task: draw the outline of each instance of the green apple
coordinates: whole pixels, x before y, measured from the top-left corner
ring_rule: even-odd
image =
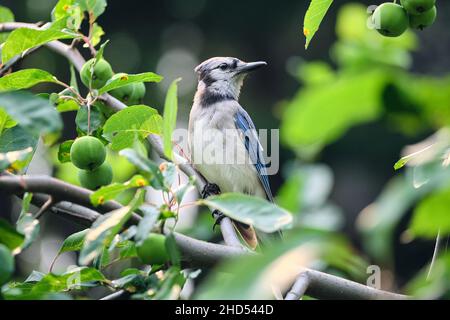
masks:
[[[77,168],[87,170],[93,170],[97,168],[105,161],[106,155],[106,150],[102,142],[97,138],[90,136],[82,136],[84,137],[77,138],[71,147],[70,152],[70,157],[72,162]]]
[[[408,27],[409,23],[408,15],[402,6],[392,3],[384,3],[377,7],[372,16],[372,23],[376,30],[381,34],[388,37],[395,37],[399,36],[405,32]]]
[[[136,248],[138,256],[142,263],[151,265],[155,264],[160,266],[169,260],[169,255],[168,255],[165,243],[166,243],[166,236],[159,234],[151,233],[143,242],[138,244]]]
[[[432,25],[436,19],[437,14],[437,10],[435,6],[434,7],[427,11],[419,15],[410,15],[409,20],[410,18],[410,27],[414,29],[416,29],[423,30],[423,29]]]
[[[95,62],[94,57],[85,63],[82,68],[80,72],[80,76],[82,81],[85,86],[90,87],[94,89],[98,89],[104,86],[109,79],[113,76],[113,71],[110,64],[105,60],[101,59],[95,64],[94,69],[91,75],[91,70],[92,66]],[[89,84],[91,77],[92,78],[91,87]]]
[[[78,177],[81,185],[85,188],[92,190],[96,190],[102,186],[109,185],[112,181],[113,177],[113,173],[111,165],[106,162],[100,166],[92,171],[84,170],[80,170],[78,173]]]
[[[400,2],[401,4],[409,14],[414,15],[418,15],[423,13],[429,10],[435,6],[436,0],[401,0]]]

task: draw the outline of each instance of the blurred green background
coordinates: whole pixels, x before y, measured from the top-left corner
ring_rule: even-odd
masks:
[[[366,27],[367,7],[381,1],[335,1],[310,46],[305,51],[302,23],[309,1],[215,1],[211,0],[121,1],[108,2],[107,11],[98,20],[110,40],[104,55],[116,72],[136,72],[154,71],[166,77],[161,84],[147,86],[146,104],[161,110],[166,89],[173,79],[181,76],[180,90],[179,125],[185,127],[196,85],[195,66],[211,56],[234,56],[247,61],[266,60],[269,66],[251,76],[244,87],[241,103],[248,111],[258,128],[281,128],[280,173],[270,179],[279,203],[296,214],[296,224],[302,227],[344,233],[358,253],[368,261],[381,265],[386,269],[386,290],[404,286],[408,280],[430,261],[434,248],[433,231],[427,239],[416,238],[407,230],[415,207],[421,198],[445,185],[446,168],[426,168],[424,188],[415,188],[417,167],[397,172],[392,167],[400,157],[404,146],[419,142],[450,123],[450,2],[438,1],[438,19],[432,27],[421,32],[409,32],[396,39],[383,38]],[[47,21],[56,0],[2,0],[0,4],[11,8],[17,20],[26,22]],[[62,79],[70,78],[67,61],[43,49],[22,61],[22,67],[35,67],[47,70]],[[73,115],[66,115],[65,138],[73,138]],[[48,89],[40,86],[37,91]]]

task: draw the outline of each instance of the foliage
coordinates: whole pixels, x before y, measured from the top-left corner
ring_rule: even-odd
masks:
[[[161,138],[165,160],[175,160],[172,136],[177,124],[179,78],[168,87],[162,115],[154,108],[141,104],[112,109],[107,93],[133,84],[158,83],[163,77],[152,72],[133,74],[118,72],[95,90],[89,85],[79,88],[77,81],[80,75],[71,64],[69,79],[58,79],[48,71],[34,68],[13,71],[0,78],[0,171],[25,174],[40,141],[50,149],[55,162],[56,176],[71,184],[79,185],[76,168],[71,160],[70,151],[76,138],[92,135],[107,151],[106,163],[111,163],[114,181],[90,192],[90,202],[86,206],[101,213],[90,227],[68,236],[62,243],[50,270],[35,270],[22,282],[16,280],[21,276],[14,266],[16,256],[37,241],[41,233],[39,219],[43,212],[36,213],[30,205],[37,199],[30,192],[23,195],[22,210],[15,224],[0,219],[0,273],[1,299],[85,299],[104,288],[126,291],[132,299],[178,299],[186,281],[195,283],[194,299],[218,299],[273,298],[288,290],[301,266],[311,267],[361,282],[365,281],[368,259],[393,270],[393,241],[400,223],[411,208],[413,212],[404,234],[427,239],[449,234],[449,141],[446,127],[450,124],[450,79],[410,74],[411,53],[417,46],[416,36],[409,30],[397,39],[388,39],[366,28],[367,15],[363,5],[352,4],[342,7],[337,18],[337,41],[330,52],[337,68],[324,61],[303,62],[295,72],[301,86],[296,94],[282,106],[281,133],[283,143],[295,153],[296,158],[283,169],[285,180],[277,196],[278,205],[249,195],[227,193],[187,203],[185,198],[196,182],[193,176],[183,182],[178,164],[170,162],[157,163],[149,157],[148,138]],[[382,120],[393,130],[414,138],[420,133],[436,129],[437,134],[417,145],[407,147],[394,167],[398,174],[384,188],[377,199],[359,215],[357,227],[362,237],[364,254],[357,251],[346,237],[339,233],[344,225],[342,209],[330,199],[334,181],[333,171],[327,165],[306,163],[318,157],[320,152],[340,139],[353,127]],[[264,244],[257,254],[226,261],[212,268],[186,269],[173,231],[179,222],[182,207],[203,207],[219,210],[236,221],[252,225],[260,232]],[[105,32],[96,19],[108,8],[105,0],[59,0],[52,12],[52,21],[39,28],[18,28],[6,37],[1,34],[3,64],[56,40],[86,48],[94,67],[108,48],[103,38]],[[420,297],[446,297],[450,291],[447,279],[450,268],[447,254],[441,254],[435,262],[433,278],[425,280],[425,268],[403,289]],[[305,16],[304,27],[307,48],[333,1],[313,0]],[[164,262],[145,264],[139,258],[139,248],[155,233],[164,233]],[[200,215],[188,233],[209,240],[215,237],[209,215]],[[53,272],[54,264],[61,255],[70,253],[77,256],[76,265],[62,272]],[[14,20],[13,14],[6,8],[0,6],[0,23]],[[285,236],[282,243],[263,234],[282,230]],[[41,94],[22,91],[44,83],[49,84]],[[69,131],[73,128],[67,141],[60,139],[63,130]],[[63,123],[62,112],[65,120],[74,119],[73,127]],[[206,272],[205,278],[195,279],[200,272]],[[151,197],[156,194],[162,199],[159,203]],[[90,71],[88,84],[92,82],[94,75]]]
[[[306,39],[305,48],[308,48],[309,45],[316,32],[317,32],[322,21],[333,2],[333,0],[311,0],[309,7],[305,15],[303,32]]]

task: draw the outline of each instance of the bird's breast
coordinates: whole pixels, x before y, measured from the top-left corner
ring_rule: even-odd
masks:
[[[206,114],[191,121],[189,133],[189,142],[192,162],[196,168],[209,182],[217,184],[220,188],[222,192],[238,192],[264,196],[264,192],[261,188],[254,166],[251,162],[242,139],[242,134],[240,130],[236,129],[232,117],[222,116],[220,122],[211,115]]]

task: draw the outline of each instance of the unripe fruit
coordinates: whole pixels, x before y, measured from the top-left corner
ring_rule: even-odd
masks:
[[[408,16],[406,12],[400,5],[392,3],[384,3],[377,7],[372,16],[372,23],[376,30],[381,34],[388,37],[395,37],[399,36],[404,33],[407,28],[408,28],[409,22]]]
[[[168,261],[169,257],[167,252],[165,243],[166,239],[164,235],[152,233],[141,243],[136,246],[138,256],[142,263],[152,265],[154,264],[161,265]]]
[[[433,8],[419,15],[412,15],[409,17],[410,21],[410,27],[414,29],[418,29],[422,30],[427,27],[432,25],[436,19],[437,14],[437,10],[435,6]]]
[[[111,165],[106,162],[99,167],[91,171],[85,170],[79,170],[78,176],[80,183],[83,187],[92,190],[96,190],[102,186],[109,185],[112,181],[113,177],[113,173]]]
[[[77,138],[72,145],[70,150],[70,154],[71,160],[74,165],[80,169],[89,170],[93,170],[97,168],[105,161],[106,155],[106,151],[104,146],[102,142],[98,139],[94,137],[90,136],[84,136],[80,138]]]
[[[105,59],[100,59],[95,66],[93,72],[92,77],[91,88],[96,89],[103,87],[106,83],[113,75],[113,71],[109,63]],[[89,84],[91,76],[91,65],[95,62],[94,58],[87,61],[83,66],[81,70],[80,75],[82,81],[85,86],[89,87]]]
[[[437,0],[401,0],[401,4],[408,13],[412,15],[418,15],[423,13],[429,10],[435,5],[436,1]]]
[[[143,99],[145,95],[146,89],[144,83],[140,82],[136,82],[138,83],[133,83],[110,91],[111,96],[112,95],[126,104],[130,106],[133,105],[141,104]]]

